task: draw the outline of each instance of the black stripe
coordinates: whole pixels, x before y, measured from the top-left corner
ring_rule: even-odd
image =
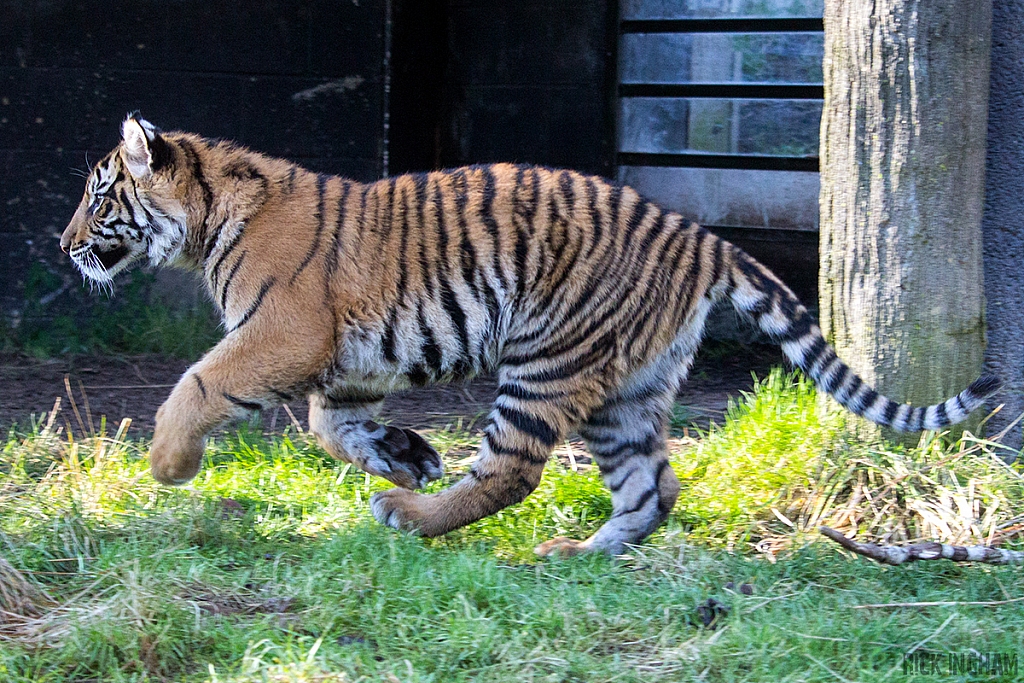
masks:
[[[322,234],[325,224],[324,208],[326,183],[329,177],[323,174],[317,174],[318,205],[316,214],[317,216],[317,225],[312,244],[307,254],[291,278],[289,284],[294,284],[301,273],[309,264],[319,249]]]
[[[406,373],[406,376],[414,386],[425,386],[431,379],[425,368],[421,365],[417,363],[411,370]]]
[[[527,204],[520,196],[527,167],[520,165],[517,169],[514,192],[513,209],[514,216],[520,217],[522,222],[526,225],[528,230],[524,230],[518,222],[513,221],[515,232],[516,241],[515,245],[516,293],[517,300],[521,300],[525,290],[525,280],[528,255],[528,231],[532,232],[532,225],[536,211],[537,196],[539,192],[538,184],[538,175],[536,169],[531,169],[532,189],[533,199]]]
[[[414,185],[414,198],[417,221],[416,230],[419,240],[419,263],[421,277],[428,296],[432,300],[435,296],[435,278],[431,272],[430,261],[427,256],[427,244],[428,240],[427,229],[424,219],[424,209],[426,201],[427,181],[426,174],[411,174]],[[403,221],[408,222],[408,194],[403,205]]]
[[[826,347],[826,342],[822,336],[816,335],[813,342],[804,352],[802,358],[802,363],[800,366],[802,370],[809,371],[813,366],[820,355]],[[796,342],[803,337],[807,332],[796,337],[791,340]],[[791,332],[795,331],[791,327]],[[810,317],[808,313],[807,317]]]
[[[238,245],[244,234],[244,223],[239,225],[239,230],[228,245],[225,248],[214,265],[210,270],[211,278],[211,284],[215,287],[219,277],[219,270],[224,262]],[[214,244],[218,238],[223,224],[215,231],[215,235]]]
[[[516,483],[516,488],[512,496],[517,500],[522,500],[531,492],[536,488],[536,484],[531,483],[524,475],[519,474]]]
[[[384,400],[385,396],[376,394],[362,395],[344,395],[338,396],[326,394],[322,396],[322,401],[326,407],[334,410],[377,403]]]
[[[603,477],[608,477],[614,474],[618,469],[631,461],[631,458],[624,458],[613,460],[610,458],[601,463],[603,457],[599,453],[595,453],[595,457],[598,462],[600,471]]]
[[[424,342],[421,348],[421,352],[428,367],[434,371],[434,376],[437,377],[441,375],[443,356],[433,331],[427,321],[421,304],[418,313],[420,332],[424,339]]]
[[[825,388],[819,382],[824,373],[838,357],[834,349],[826,344],[824,349],[817,360],[815,358],[814,364],[809,364],[808,371],[809,373],[816,367],[818,376],[814,379],[816,384],[823,389]]]
[[[940,403],[936,405],[936,417],[939,426],[946,426],[950,424],[950,420],[944,403]]]
[[[518,400],[531,401],[549,401],[556,398],[561,398],[565,396],[564,392],[543,393],[530,391],[518,384],[508,383],[504,383],[498,386],[498,394],[509,396]]]
[[[598,452],[598,455],[603,458],[612,459],[620,457],[630,451],[634,455],[649,455],[654,452],[657,446],[657,439],[655,435],[649,435],[642,441],[630,441],[618,442],[614,449],[607,451]]]
[[[545,464],[548,459],[548,454],[536,455],[527,450],[505,446],[497,442],[494,434],[489,433],[484,435],[487,440],[490,451],[494,454],[503,456],[512,457],[523,460],[535,465]]]
[[[289,168],[289,172],[287,177],[283,189],[282,187],[283,194],[288,195],[292,193],[294,189],[295,175],[296,177],[297,167],[293,165]]]
[[[655,473],[655,484],[658,489],[658,510],[665,518],[671,511],[674,501],[666,501],[661,495],[660,481],[664,471],[670,467],[668,460],[662,460],[659,464]]]
[[[839,387],[843,385],[850,371],[848,366],[840,361],[838,372],[833,373],[820,385],[828,394],[833,395]]]
[[[340,237],[341,229],[346,219],[347,207],[347,202],[351,188],[351,183],[348,181],[342,181],[343,185],[341,194],[338,203],[336,220],[333,231],[330,250],[327,255],[325,263],[325,277],[328,281],[336,271],[338,265],[340,246]]]
[[[611,444],[617,442],[619,437],[616,435],[611,435],[601,436],[589,430],[584,427],[581,431],[581,434],[592,450],[594,446],[602,446]],[[599,426],[589,421],[588,420],[588,426]]]
[[[967,414],[971,411],[968,411],[966,406],[961,399],[959,394],[955,396],[955,398],[958,407],[963,414]]]
[[[861,412],[856,410],[857,406],[852,405],[852,400],[863,383],[863,381],[859,376],[854,375],[849,389],[846,393],[845,400],[851,404],[847,406],[849,409],[859,415]]]
[[[263,283],[254,301],[236,325],[232,328],[231,332],[236,331],[249,321],[258,310],[262,303],[267,292],[276,282],[276,278],[269,276]]]
[[[257,411],[262,410],[263,406],[259,403],[244,400],[234,396],[226,392],[222,392],[222,395],[233,404],[248,410]]]
[[[243,250],[239,257],[231,269],[224,283],[220,299],[220,306],[222,310],[225,310],[228,293],[231,283],[247,254],[247,250]]]
[[[443,201],[441,184],[435,180],[433,187],[433,194],[431,199],[434,209],[438,233],[438,237],[439,261],[443,270],[448,273],[448,250],[449,242],[448,225],[445,214]]]
[[[924,431],[925,408],[917,407],[912,410],[912,423],[914,427],[912,431]]]
[[[193,375],[193,376],[204,400],[207,398],[207,394],[205,386],[198,373]]]
[[[858,405],[854,410],[855,413],[860,414],[864,413],[867,409],[871,407],[879,395],[878,392],[873,389],[868,389],[861,398]]]
[[[615,484],[608,485],[610,492],[615,493],[621,490],[624,485],[631,477],[642,469],[640,466],[636,466],[631,469]],[[602,469],[602,474],[607,475]]]
[[[508,289],[508,283],[501,265],[500,256],[502,251],[499,227],[493,213],[493,205],[496,195],[495,180],[491,165],[485,165],[479,168],[483,178],[482,200],[480,214],[481,220],[493,240],[493,252],[492,267],[503,287]]]
[[[209,233],[204,247],[203,258],[202,260],[204,265],[210,257],[220,238],[221,233],[227,221],[227,219],[219,224]]]
[[[397,323],[397,314],[395,310],[392,310],[388,323],[386,324],[384,333],[382,336],[382,352],[385,359],[389,362],[393,363],[397,362],[397,356],[395,350],[395,327]]]
[[[228,163],[224,168],[224,173],[228,176],[240,180],[252,180],[261,179],[266,182],[265,178],[253,164],[245,159],[236,159]]]
[[[496,410],[507,422],[519,431],[536,439],[549,448],[554,446],[558,439],[558,432],[544,420],[507,406],[499,405]]]
[[[553,250],[551,259],[553,267],[557,267],[561,261],[563,254],[568,242],[568,221],[564,221],[559,214],[557,204],[556,192],[553,190],[549,192],[548,201],[548,239],[549,245],[553,242],[556,226],[561,226],[560,235],[561,239]]]
[[[657,494],[657,488],[651,488],[644,492],[639,498],[633,507],[615,513],[611,516],[613,518],[629,514],[635,513],[642,509],[645,505],[653,496]]]
[[[715,249],[712,264],[712,271],[710,279],[711,287],[718,283],[721,277],[722,263],[723,259],[724,241],[716,236],[715,241]]]
[[[593,178],[588,177],[585,184],[586,190],[588,213],[590,219],[592,234],[592,239],[590,247],[587,252],[586,258],[590,258],[599,245],[603,236],[603,226],[600,212],[597,205],[597,188]]]
[[[680,309],[686,311],[690,310],[699,282],[698,274],[702,266],[702,254],[705,242],[711,233],[702,228],[698,228],[693,234],[693,240],[688,242],[688,253],[692,254],[692,260],[683,279],[684,290],[680,296]]]
[[[285,402],[289,402],[295,399],[291,394],[275,389],[270,388],[271,393],[272,393],[281,400]]]
[[[575,212],[576,198],[575,191],[573,185],[573,179],[571,174],[568,170],[564,170],[559,173],[559,187],[568,212],[570,221]]]
[[[600,412],[588,417],[586,423],[586,427],[608,428],[617,427],[619,423],[612,420],[610,415],[604,412]]]
[[[892,425],[899,407],[899,405],[893,401],[889,400],[888,399],[884,412],[885,425]]]
[[[465,359],[469,360],[471,355],[469,338],[467,326],[467,317],[464,311],[458,302],[447,280],[442,280],[441,284],[442,288],[441,299],[442,306],[450,318],[456,331]]]
[[[625,244],[631,244],[636,231],[646,217],[649,210],[652,209],[660,211],[660,209],[646,200],[642,197],[638,196],[636,202],[630,215],[627,219],[624,228],[624,233],[626,237]]]

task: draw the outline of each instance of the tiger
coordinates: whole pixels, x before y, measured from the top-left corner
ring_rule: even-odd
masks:
[[[161,484],[181,485],[195,477],[201,466],[207,435],[222,422],[303,397],[309,402],[308,429],[328,454],[396,484],[370,498],[371,513],[381,524],[427,537],[443,535],[524,500],[537,487],[553,449],[573,431],[583,438],[612,497],[612,514],[588,539],[552,538],[536,547],[537,555],[614,554],[641,542],[667,519],[681,489],[668,457],[667,436],[672,403],[700,345],[709,310],[724,300],[780,345],[784,356],[850,412],[899,431],[937,430],[963,420],[1000,386],[997,379],[983,376],[953,398],[925,408],[899,404],[876,392],[839,358],[808,310],[777,276],[739,248],[621,184],[579,172],[527,165],[493,164],[402,175],[365,183],[321,173],[226,142],[183,132],[163,132],[135,113],[123,120],[119,144],[91,170],[82,200],[59,242],[86,280],[106,286],[120,273],[144,262],[197,270],[223,319],[224,338],[184,373],[158,411],[149,454],[151,474]],[[414,491],[444,475],[440,455],[414,430],[375,421],[389,392],[432,383],[464,380],[482,373],[493,373],[499,386],[473,464],[459,481],[433,494]]]

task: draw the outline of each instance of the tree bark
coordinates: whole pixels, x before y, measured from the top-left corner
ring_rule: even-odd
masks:
[[[1006,405],[989,423],[990,432],[1002,431],[1024,411],[1024,83],[1024,0],[994,0],[993,6],[992,45],[989,107],[988,160],[986,172],[986,201],[983,229],[988,328],[988,347],[986,353],[986,371],[1004,380],[1004,389],[994,401]],[[1022,446],[1022,429],[1019,423],[1003,440],[1003,444],[1019,450]]]
[[[825,0],[824,106],[821,133],[821,216],[819,285],[822,329],[841,355],[864,378],[893,399],[923,405],[946,399],[975,379],[981,371],[985,341],[981,225],[983,201],[991,11],[990,0],[873,0]]]

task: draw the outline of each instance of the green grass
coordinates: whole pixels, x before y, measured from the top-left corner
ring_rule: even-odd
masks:
[[[610,501],[594,471],[582,466],[577,473],[553,460],[539,488],[525,503],[440,539],[425,540],[379,527],[368,512],[367,498],[388,484],[332,460],[296,432],[269,438],[246,428],[210,444],[205,467],[193,485],[178,490],[158,486],[147,474],[144,443],[103,436],[73,438],[42,426],[27,434],[10,433],[0,459],[0,585],[0,681],[517,681],[725,681],[958,680],[903,674],[903,653],[1001,652],[1024,657],[1024,612],[1019,605],[857,608],[875,603],[999,601],[1024,595],[1023,569],[933,562],[889,568],[845,555],[812,532],[821,522],[859,531],[863,538],[900,540],[927,537],[969,543],[991,538],[1019,548],[1024,492],[1020,470],[1004,466],[985,442],[965,440],[948,447],[932,437],[910,451],[852,442],[833,418],[818,416],[810,387],[776,372],[731,410],[724,424],[697,438],[673,441],[673,465],[684,483],[681,498],[667,525],[623,560],[598,557],[537,561],[531,548],[554,535],[585,536],[610,514]],[[425,435],[446,457],[454,476],[464,469],[476,437],[456,426]],[[702,624],[697,608],[711,598],[729,608],[710,628]],[[725,588],[729,582],[754,586],[750,596]]]

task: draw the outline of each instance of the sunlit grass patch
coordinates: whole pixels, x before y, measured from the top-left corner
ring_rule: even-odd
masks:
[[[752,544],[769,554],[804,540],[822,524],[858,534],[869,540],[884,543],[928,539],[952,544],[989,543],[1020,537],[1024,518],[1024,477],[1021,465],[1007,466],[1000,457],[996,445],[968,434],[951,446],[933,433],[925,433],[916,448],[858,441],[844,427],[845,415],[819,410],[815,388],[801,375],[790,376],[777,369],[731,406],[724,422],[676,453],[673,464],[684,486],[673,515],[691,535],[712,544]]]
[[[51,423],[28,434],[10,434],[0,456],[0,559],[0,670],[2,681],[402,681],[583,681],[892,680],[903,654],[916,646],[938,653],[978,650],[1024,653],[1024,619],[1017,604],[895,609],[861,608],[880,602],[998,602],[1024,594],[1022,568],[929,563],[893,569],[846,557],[828,542],[813,543],[823,522],[872,540],[1020,543],[1024,509],[1020,468],[1003,465],[987,442],[967,438],[950,447],[929,435],[916,450],[853,441],[831,417],[818,413],[812,389],[800,379],[776,372],[731,407],[724,425],[672,441],[672,464],[684,483],[679,503],[666,526],[624,560],[595,557],[539,561],[531,549],[556,534],[584,538],[610,515],[610,498],[593,466],[553,458],[538,489],[525,502],[440,539],[421,539],[378,526],[368,511],[368,497],[391,485],[330,458],[298,430],[271,437],[247,427],[210,442],[202,472],[187,488],[162,488],[148,475],[145,441],[125,440],[124,433],[70,438]],[[479,437],[466,423],[423,433],[446,460],[448,476],[428,489],[439,490],[466,471]],[[711,599],[723,607],[713,629],[705,627],[696,608]],[[743,582],[752,585],[752,596],[735,589]]]

